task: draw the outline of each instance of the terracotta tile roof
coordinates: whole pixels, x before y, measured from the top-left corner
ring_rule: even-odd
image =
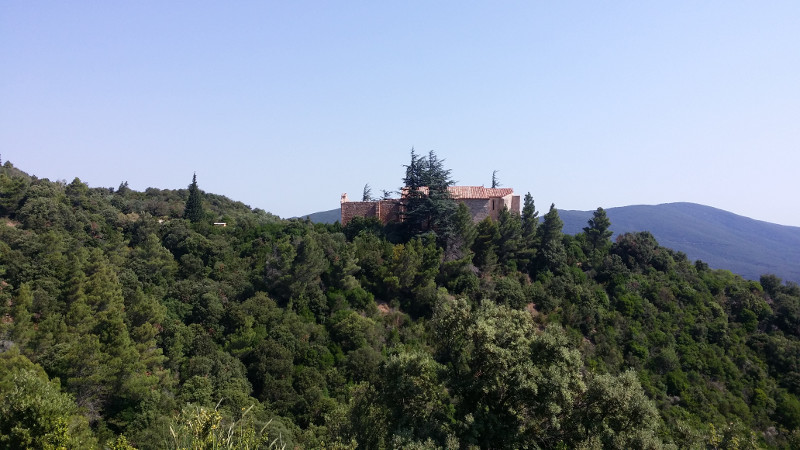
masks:
[[[452,198],[457,199],[483,199],[498,198],[513,194],[513,188],[488,188],[481,186],[450,186],[448,190]],[[428,194],[428,187],[421,187],[419,190],[426,195]],[[406,195],[405,188],[402,196]]]
[[[514,193],[512,188],[488,188],[481,186],[452,186],[448,188],[448,190],[451,196],[456,199],[485,199],[503,197]]]

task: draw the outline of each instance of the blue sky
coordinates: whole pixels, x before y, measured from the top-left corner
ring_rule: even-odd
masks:
[[[72,180],[76,175],[91,186],[117,187],[124,180],[134,189],[187,187],[195,171],[201,188],[286,217],[337,208],[342,191],[359,198],[365,182],[377,191],[398,189],[412,145],[421,154],[434,149],[462,185],[488,185],[495,169],[504,186],[532,194],[541,212],[554,202],[559,209],[584,209],[681,201],[701,203],[757,219],[800,227],[800,2],[675,1],[671,2],[264,2],[141,1],[133,2],[36,2],[8,0],[0,3],[0,155],[38,177]]]

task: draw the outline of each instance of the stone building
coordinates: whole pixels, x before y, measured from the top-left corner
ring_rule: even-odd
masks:
[[[349,201],[346,192],[341,195],[341,224],[346,225],[353,217],[376,217],[384,224],[393,221],[400,221],[401,203],[399,199],[390,199],[374,201]]]
[[[520,196],[514,194],[512,188],[488,188],[481,186],[450,186],[448,190],[452,198],[466,205],[470,211],[474,222],[479,222],[487,217],[497,220],[500,212],[505,205],[512,213],[520,214]],[[345,225],[354,217],[375,217],[385,224],[391,221],[401,221],[402,199],[390,199],[374,201],[349,201],[348,196],[345,192],[341,197],[341,224]],[[423,187],[421,191],[427,195],[427,188]]]

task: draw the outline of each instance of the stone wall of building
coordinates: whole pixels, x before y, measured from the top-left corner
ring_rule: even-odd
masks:
[[[400,202],[397,200],[379,200],[381,201],[363,202],[356,202],[346,201],[341,203],[341,221],[342,227],[355,217],[373,217],[377,218],[384,224],[393,221],[400,221]]]
[[[520,214],[521,208],[520,196],[513,196],[512,199],[510,210],[514,213]]]
[[[344,227],[353,217],[377,217],[377,202],[348,202],[341,202],[341,223]]]
[[[508,207],[511,212],[516,214],[520,214],[520,196],[510,196],[507,198],[478,199],[460,199],[459,202],[463,203],[468,207],[474,222],[477,223],[483,220],[487,217],[491,217],[495,221],[499,219],[499,214],[503,207]]]
[[[341,207],[341,225],[345,225],[355,217],[376,217],[384,224],[394,221],[401,221],[402,205],[399,199],[382,200],[369,202],[357,201],[353,202],[349,201],[346,194],[342,194]],[[488,217],[498,220],[499,214],[503,207],[509,208],[512,213],[520,214],[520,196],[515,196],[510,193],[502,197],[482,198],[458,198],[457,201],[466,204],[475,223],[479,222]],[[485,189],[480,187],[476,188],[463,188],[464,189]]]
[[[384,224],[395,221],[396,222],[400,222],[401,204],[399,200],[382,200],[375,203],[378,203],[377,210],[379,220]]]
[[[470,214],[476,223],[481,221],[491,214],[489,208],[490,204],[488,199],[463,199],[458,201],[464,204],[468,207]]]

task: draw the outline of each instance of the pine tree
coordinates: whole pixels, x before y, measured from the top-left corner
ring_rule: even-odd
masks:
[[[600,206],[593,214],[593,218],[588,221],[589,226],[583,228],[592,251],[607,249],[611,244],[610,238],[613,233],[609,228],[611,223],[607,216],[605,210]]]
[[[551,204],[549,212],[545,214],[542,226],[538,228],[539,248],[537,255],[537,269],[545,271],[548,270],[553,273],[559,273],[566,264],[567,256],[562,240],[563,234],[562,230],[563,223],[554,204]]]
[[[474,242],[472,249],[474,253],[473,261],[475,265],[485,272],[491,272],[494,268],[497,262],[496,244],[500,239],[500,234],[497,224],[489,216],[476,225],[477,236]]]
[[[202,203],[201,193],[197,185],[196,178],[196,174],[194,174],[192,182],[189,186],[189,195],[186,203],[183,217],[194,223],[203,220],[204,214]]]
[[[453,221],[453,232],[452,237],[447,246],[447,252],[444,258],[449,261],[459,259],[467,255],[471,256],[471,248],[477,235],[477,231],[468,207],[463,203],[459,203]]]
[[[493,170],[492,177],[491,188],[499,188],[501,185],[498,178],[497,179],[497,174],[498,170]]]
[[[529,191],[525,196],[523,205],[521,218],[522,230],[522,245],[518,257],[519,261],[518,266],[520,268],[531,265],[535,260],[538,246],[537,235],[537,231],[539,223],[538,212],[535,207],[533,199]]]
[[[532,245],[534,240],[539,222],[538,217],[538,212],[535,208],[534,201],[529,191],[524,198],[522,213],[523,238],[525,239],[527,245]]]
[[[11,311],[13,320],[13,328],[11,334],[12,339],[19,347],[24,347],[34,334],[34,326],[32,323],[32,317],[31,310],[33,303],[33,294],[29,283],[25,283],[20,286],[18,294],[15,300]]]
[[[544,220],[540,230],[540,235],[542,239],[542,243],[561,241],[563,225],[563,223],[554,204],[551,204],[549,212],[544,216]]]
[[[498,222],[499,239],[497,243],[497,254],[499,263],[509,269],[516,269],[518,256],[523,243],[521,221],[519,214],[511,213],[505,205],[500,212]]]

